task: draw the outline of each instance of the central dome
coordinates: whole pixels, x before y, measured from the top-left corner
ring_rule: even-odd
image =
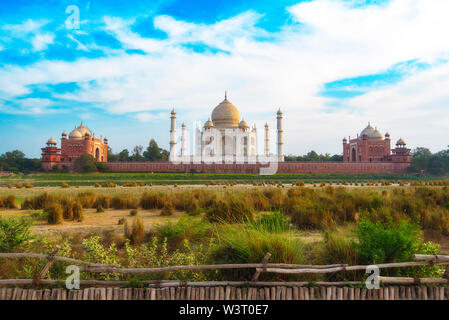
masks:
[[[218,106],[216,106],[212,113],[212,121],[216,127],[238,127],[240,119],[240,114],[238,110],[232,103],[228,101],[226,97]]]
[[[365,135],[370,139],[383,139],[383,135],[382,134],[377,128],[373,128],[370,123],[369,123],[367,127],[361,132],[360,136],[362,137]]]

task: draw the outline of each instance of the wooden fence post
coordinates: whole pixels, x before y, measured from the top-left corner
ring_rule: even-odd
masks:
[[[268,261],[271,257],[271,253],[266,253],[265,257],[263,258],[261,262],[263,265],[263,271],[266,272],[266,266],[268,262]],[[255,274],[253,276],[252,281],[257,281],[259,277],[261,272],[258,270],[256,270]]]
[[[41,281],[46,275],[49,270],[53,264],[55,260],[55,256],[56,256],[60,249],[60,246],[56,246],[55,250],[50,254],[49,254],[47,258],[47,262],[39,274],[34,280],[33,282],[33,286],[37,287],[39,286]]]

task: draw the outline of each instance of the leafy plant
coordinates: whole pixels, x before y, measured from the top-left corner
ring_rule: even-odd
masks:
[[[18,248],[22,246],[26,246],[34,237],[30,229],[32,224],[31,220],[20,218],[12,217],[14,218],[6,218],[4,219],[0,217],[0,252],[8,252]]]

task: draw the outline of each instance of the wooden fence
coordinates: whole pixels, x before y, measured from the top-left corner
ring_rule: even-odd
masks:
[[[118,265],[93,263],[57,256],[60,248],[58,247],[49,255],[26,253],[0,253],[0,258],[31,258],[46,259],[47,263],[35,279],[0,279],[0,286],[16,286],[15,288],[0,288],[0,300],[20,300],[24,299],[41,300],[125,300],[129,299],[146,300],[173,300],[182,299],[205,300],[357,300],[366,300],[428,299],[445,300],[449,299],[449,255],[414,255],[415,261],[411,262],[389,263],[376,265],[379,269],[443,265],[447,266],[442,278],[428,278],[378,277],[382,285],[402,285],[384,287],[380,289],[353,288],[349,286],[365,286],[363,281],[323,282],[258,282],[261,273],[292,274],[324,274],[351,271],[366,271],[368,266],[350,266],[342,264],[326,265],[300,265],[267,263],[272,255],[268,252],[260,263],[250,264],[234,264],[175,266],[156,268],[122,268]],[[120,288],[130,286],[129,281],[93,280],[80,280],[80,286],[85,288],[80,290],[50,289],[40,290],[41,285],[64,286],[64,280],[44,279],[55,261],[62,261],[79,265],[82,272],[99,273],[142,274],[191,270],[248,269],[256,269],[251,281],[218,281],[192,282],[168,280],[150,280],[140,282],[146,288]],[[17,286],[32,286],[34,289],[22,289]],[[423,284],[438,285],[432,287],[422,286]]]
[[[401,286],[391,286],[373,290],[347,287],[303,287],[284,285],[285,286],[243,287],[228,286],[184,287],[156,288],[117,288],[107,287],[95,288],[91,287],[78,290],[50,289],[38,290],[34,289],[6,288],[0,289],[0,300],[449,300],[449,287]]]

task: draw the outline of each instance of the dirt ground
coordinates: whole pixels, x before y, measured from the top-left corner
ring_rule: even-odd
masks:
[[[97,213],[95,209],[84,209],[84,219],[82,222],[70,221],[64,221],[64,224],[52,225],[48,224],[46,220],[37,220],[31,229],[37,234],[41,233],[52,234],[63,232],[74,232],[86,233],[90,232],[112,230],[123,234],[123,225],[118,224],[119,219],[124,218],[131,224],[136,217],[130,216],[130,210],[107,210],[101,213]],[[143,220],[146,231],[150,231],[155,225],[166,224],[167,221],[176,222],[179,218],[180,212],[176,212],[176,210],[172,216],[160,216],[160,210],[138,210],[138,215],[136,216]],[[32,216],[30,215],[37,210],[4,210],[0,212],[0,217],[23,216]]]

